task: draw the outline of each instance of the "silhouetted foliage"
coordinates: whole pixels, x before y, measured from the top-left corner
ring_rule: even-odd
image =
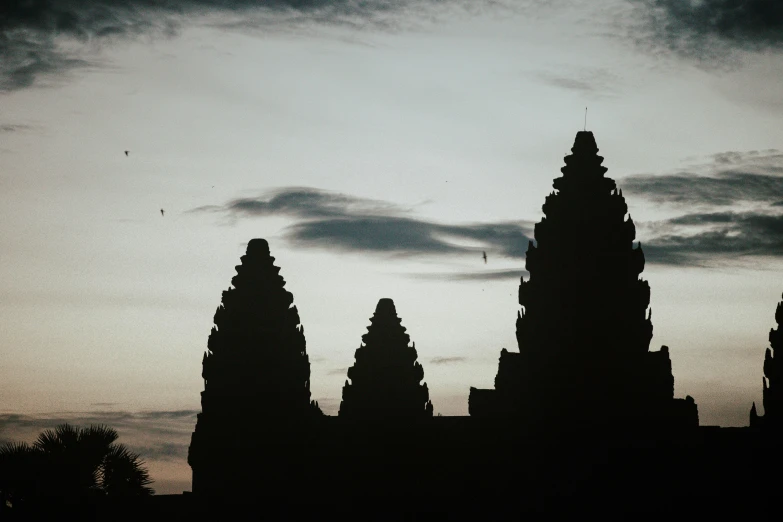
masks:
[[[762,427],[779,430],[783,427],[783,357],[780,356],[783,352],[783,300],[777,304],[775,317],[778,327],[770,330],[769,337],[770,347],[766,348],[763,369],[764,375],[762,379],[764,415],[758,416],[755,403],[753,403],[750,414],[750,425],[753,429]]]
[[[347,370],[350,383],[346,380],[343,390],[343,398],[338,415],[350,418],[408,418],[432,417],[433,411],[426,383],[422,383],[423,369],[417,358],[415,344],[408,346],[410,338],[397,315],[393,300],[386,298],[379,300],[367,333],[362,336],[363,344],[355,351],[355,364]]]
[[[13,506],[43,498],[59,498],[71,501],[81,498],[109,496],[138,496],[151,495],[154,491],[149,487],[152,482],[142,460],[122,444],[117,443],[118,435],[115,429],[100,425],[82,428],[64,424],[52,429],[44,430],[32,444],[22,443],[10,443],[0,448],[0,487],[4,502]]]
[[[518,354],[502,350],[494,390],[471,390],[469,405],[471,416],[517,416],[533,427],[550,427],[558,423],[606,426],[634,419],[652,423],[681,416],[693,401],[681,404],[673,402],[673,378],[667,349],[660,352],[648,352],[652,333],[651,312],[647,313],[650,297],[649,284],[638,278],[644,267],[644,256],[640,245],[634,249],[635,226],[627,212],[625,200],[612,179],[604,177],[605,171],[592,132],[579,132],[562,169],[563,176],[553,180],[556,191],[547,196],[543,209],[545,216],[535,227],[535,243],[531,240],[526,255],[526,267],[530,274],[529,281],[522,279],[519,288],[519,302],[522,307],[517,319]],[[686,423],[696,426],[698,422],[694,407]]]

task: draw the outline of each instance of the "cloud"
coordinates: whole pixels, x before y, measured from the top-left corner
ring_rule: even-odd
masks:
[[[636,175],[622,179],[618,183],[628,195],[648,200],[678,210],[689,209],[685,214],[653,222],[638,222],[637,226],[647,233],[639,235],[649,237],[642,246],[649,263],[691,266],[714,266],[720,264],[736,264],[763,257],[783,258],[783,216],[780,211],[783,188],[783,152],[775,149],[759,151],[726,151],[709,156],[708,161],[694,165],[683,171],[664,175]]]
[[[449,364],[460,363],[466,361],[467,359],[466,357],[458,356],[454,356],[450,357],[437,357],[431,358],[429,362],[432,364],[437,365]]]
[[[783,258],[783,215],[767,214],[751,212],[717,212],[688,214],[660,222],[659,226],[671,228],[672,232],[661,234],[645,244],[643,248],[647,259],[650,263],[692,266],[711,266],[716,264],[735,263],[754,257],[770,257]],[[696,230],[690,233],[682,229]]]
[[[407,211],[403,208],[386,202],[323,191],[307,187],[287,187],[271,191],[258,198],[240,198],[234,199],[221,206],[205,206],[194,209],[188,212],[225,212],[236,218],[243,217],[263,217],[277,215],[283,215],[304,218],[318,218],[343,217],[351,215],[380,216],[398,215]]]
[[[708,62],[725,56],[733,50],[751,51],[783,50],[783,4],[778,0],[630,0],[635,9],[632,15],[642,20],[641,25],[634,28],[636,42],[651,49],[664,49],[682,56]]]
[[[780,204],[780,198],[783,193],[783,151],[772,150],[741,152],[730,151],[713,155],[708,163],[694,166],[691,170],[665,175],[635,175],[618,180],[618,184],[623,188],[624,192],[658,203],[690,205],[726,206],[742,202]]]
[[[116,429],[120,437],[118,441],[137,453],[146,461],[186,460],[191,435],[195,426],[197,410],[175,410],[173,411],[158,411],[136,412],[116,411],[30,415],[10,414],[0,414],[0,444],[13,441],[23,441],[32,442],[41,431],[66,423],[83,427],[96,424],[104,424]]]
[[[327,375],[331,376],[338,375],[347,375],[348,367],[345,367],[341,368],[337,368],[327,371]]]
[[[268,29],[306,25],[339,25],[357,28],[379,28],[395,26],[401,18],[427,20],[444,10],[458,8],[471,13],[486,8],[514,8],[514,2],[497,0],[185,0],[4,0],[0,5],[0,93],[32,86],[42,74],[61,75],[72,69],[96,64],[83,56],[83,45],[76,52],[68,50],[69,44],[103,44],[144,35],[174,36],[183,24],[203,22],[226,29]]]
[[[614,74],[608,70],[603,68],[584,68],[571,71],[567,74],[542,71],[536,73],[536,77],[542,82],[551,86],[567,90],[576,92],[587,97],[596,98],[604,98],[617,96],[617,86],[621,80]]]
[[[528,244],[527,230],[520,224],[508,223],[465,225],[444,225],[412,218],[392,217],[365,217],[356,216],[337,219],[329,219],[301,222],[288,227],[285,232],[285,237],[294,244],[301,247],[314,247],[338,251],[353,251],[391,254],[402,257],[422,255],[434,255],[475,254],[481,252],[483,248],[492,250],[505,257],[523,258]],[[473,240],[487,246],[465,246],[456,242],[460,240]]]
[[[24,131],[31,129],[31,127],[27,125],[17,124],[0,124],[0,133],[10,133]]]
[[[448,281],[484,281],[507,280],[518,280],[522,277],[530,274],[526,270],[514,269],[501,269],[499,270],[476,271],[470,272],[455,272],[423,273],[409,274],[409,276],[418,279]]]
[[[483,250],[490,255],[520,259],[524,257],[529,241],[532,224],[525,222],[510,222],[463,224],[444,224],[416,218],[410,215],[410,210],[395,204],[309,188],[291,187],[273,191],[255,198],[234,199],[221,206],[199,207],[188,212],[218,212],[227,214],[234,219],[248,217],[289,216],[297,221],[284,230],[284,236],[291,244],[304,248],[317,248],[341,252],[355,252],[390,255],[401,257],[428,255],[480,255]]]

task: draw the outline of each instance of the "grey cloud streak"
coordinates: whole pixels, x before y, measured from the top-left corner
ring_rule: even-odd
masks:
[[[680,210],[686,207],[690,212],[671,218],[638,225],[650,239],[643,241],[645,256],[650,263],[691,266],[712,266],[720,264],[736,264],[763,257],[783,258],[783,216],[780,211],[783,188],[783,152],[776,150],[743,152],[729,151],[712,155],[709,162],[675,174],[631,176],[618,181],[626,194]]]
[[[528,271],[519,269],[503,269],[499,270],[492,270],[464,272],[419,273],[410,275],[415,279],[445,281],[487,281],[510,280],[519,281],[521,277],[530,275]]]
[[[0,133],[10,133],[24,131],[32,129],[30,126],[21,124],[0,124]]]
[[[546,71],[536,72],[535,76],[542,82],[554,87],[576,92],[591,98],[610,98],[618,95],[617,85],[622,83],[621,79],[610,71],[604,68],[581,68],[570,70],[566,73],[557,73]]]
[[[711,266],[728,262],[734,263],[753,257],[770,257],[783,258],[783,215],[776,215],[748,212],[742,213],[728,212],[688,214],[658,223],[672,228],[673,232],[661,234],[644,244],[645,255],[650,262],[661,264],[695,266]],[[696,227],[698,231],[690,233],[683,232],[680,227]]]
[[[439,365],[459,363],[465,362],[467,359],[466,357],[458,356],[453,356],[451,357],[437,357],[431,358],[429,362],[435,365]]]
[[[233,218],[270,216],[279,215],[293,217],[297,222],[284,229],[284,237],[293,244],[305,248],[318,248],[336,251],[373,253],[405,257],[423,255],[480,255],[482,250],[504,257],[523,259],[528,245],[532,224],[524,222],[509,222],[466,224],[444,224],[416,218],[410,215],[410,210],[391,203],[301,187],[291,187],[270,192],[257,198],[241,198],[232,200],[221,206],[198,207],[189,212],[215,212],[226,213]],[[465,246],[459,242],[470,241],[483,246]]]
[[[64,40],[107,43],[143,35],[174,36],[182,25],[210,16],[222,16],[229,19],[220,22],[213,20],[211,25],[228,29],[265,28],[306,24],[345,25],[356,27],[382,27],[394,25],[393,20],[401,17],[425,19],[434,16],[433,9],[460,8],[464,10],[474,10],[489,7],[512,7],[514,2],[498,0],[351,0],[4,0],[0,5],[0,92],[30,87],[43,74],[63,74],[72,69],[95,64],[78,53],[66,51],[61,44]]]
[[[625,192],[659,203],[674,204],[720,206],[746,202],[779,204],[783,191],[783,152],[774,149],[763,151],[739,152],[731,151],[713,155],[710,163],[694,166],[692,169],[672,174],[658,175],[636,175],[623,178],[617,181]]]

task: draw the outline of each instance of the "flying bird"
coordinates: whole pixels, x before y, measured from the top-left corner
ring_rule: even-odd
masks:
[[[129,155],[129,151],[127,150],[124,151],[124,152],[127,157]]]
[[[161,215],[162,216],[164,216],[165,211],[163,210],[165,209],[160,209]]]
[[[487,262],[487,256],[485,251],[483,251],[483,258],[485,265]]]

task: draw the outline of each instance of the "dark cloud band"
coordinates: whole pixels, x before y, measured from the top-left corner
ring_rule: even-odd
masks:
[[[664,221],[662,225],[671,227],[672,232],[662,234],[645,244],[644,251],[648,261],[660,264],[698,266],[709,266],[731,262],[738,262],[751,257],[783,257],[783,215],[776,215],[748,212],[743,213],[727,212],[713,213],[689,214]],[[696,228],[695,232],[683,232],[683,227]]]
[[[713,155],[709,163],[695,166],[692,170],[678,173],[662,175],[637,175],[624,178],[617,182],[626,193],[658,203],[692,205],[725,206],[742,202],[765,203],[774,204],[779,202],[783,193],[783,152],[776,150],[740,152],[731,151]]]
[[[701,59],[722,57],[728,50],[750,50],[783,49],[783,3],[777,0],[629,0],[642,11],[644,22],[642,41],[653,47],[664,48],[681,55]]]
[[[0,92],[30,87],[42,74],[62,74],[72,69],[91,65],[90,60],[67,51],[60,45],[65,39],[83,42],[106,41],[152,34],[163,36],[173,36],[183,23],[210,16],[224,17],[222,22],[213,21],[210,25],[237,29],[266,28],[307,24],[383,27],[391,25],[390,18],[401,17],[430,16],[432,10],[453,7],[468,9],[491,6],[498,7],[507,3],[497,0],[214,0],[3,0],[0,4]]]
[[[403,207],[382,201],[366,199],[308,188],[293,187],[275,191],[256,198],[244,198],[232,200],[221,206],[201,207],[190,212],[223,212],[234,218],[281,215],[294,218],[296,222],[284,230],[286,240],[300,247],[325,249],[334,251],[385,254],[404,257],[426,255],[473,255],[479,257],[484,250],[490,255],[519,259],[523,258],[528,245],[532,224],[524,222],[512,222],[465,224],[443,224],[415,218]]]

